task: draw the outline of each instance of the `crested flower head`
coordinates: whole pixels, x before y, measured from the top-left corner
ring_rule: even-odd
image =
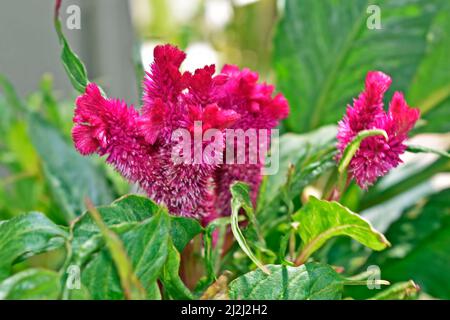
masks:
[[[211,65],[197,70],[193,73],[179,71],[186,54],[170,44],[154,48],[154,61],[143,82],[144,91],[143,104],[140,112],[120,100],[106,98],[95,83],[88,84],[84,94],[77,98],[72,135],[76,149],[83,155],[95,153],[107,156],[106,161],[112,165],[127,179],[138,184],[152,199],[167,206],[172,214],[202,218],[206,221],[221,214],[228,214],[230,194],[229,187],[234,180],[242,180],[250,184],[255,195],[258,191],[262,161],[252,165],[242,164],[223,165],[221,161],[211,161],[212,157],[223,160],[227,129],[272,129],[288,112],[287,100],[281,95],[272,96],[274,88],[270,85],[257,83],[258,74],[247,69],[240,70],[234,66],[225,66],[220,74],[215,75],[215,66]],[[195,135],[206,136],[210,129],[215,129],[212,140],[216,149],[211,153],[200,155],[200,160],[191,162],[174,161],[174,155],[186,157],[192,152],[196,155]],[[180,141],[187,142],[188,148],[178,148]],[[198,123],[202,123],[200,133],[196,132]],[[206,147],[203,140],[200,147]]]
[[[382,129],[387,133],[388,140],[381,136],[375,136],[364,139],[349,165],[349,172],[361,188],[366,189],[376,181],[378,177],[383,176],[401,163],[400,155],[404,153],[406,146],[404,142],[407,138],[409,132],[414,126],[419,117],[419,109],[409,108],[401,92],[395,92],[386,113],[383,108],[383,97],[391,83],[391,78],[382,72],[374,71],[367,74],[364,91],[355,99],[352,106],[348,105],[346,115],[339,123],[338,138],[339,160],[346,147],[361,130]]]

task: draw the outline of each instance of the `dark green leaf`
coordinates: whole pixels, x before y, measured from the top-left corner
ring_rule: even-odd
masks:
[[[27,257],[40,253],[61,247],[64,243],[67,236],[66,232],[51,221],[41,213],[33,212],[28,214],[18,216],[0,224],[0,281],[4,279],[9,275],[13,264]]]
[[[421,203],[405,211],[399,220],[391,225],[386,234],[392,242],[392,248],[380,253],[374,253],[369,259],[368,264],[374,264],[379,265],[383,273],[383,277],[392,282],[405,281],[412,279],[427,293],[439,298],[450,299],[450,277],[447,270],[450,265],[450,256],[447,251],[450,246],[450,188],[430,197],[425,204]]]
[[[91,160],[82,156],[76,152],[72,146],[68,145],[58,131],[36,115],[30,115],[29,132],[31,140],[42,160],[43,167],[54,197],[64,211],[68,222],[85,210],[83,200],[87,195],[97,205],[110,203],[113,199],[113,193],[109,185],[105,176],[98,167],[93,164]]]
[[[231,299],[262,300],[317,300],[340,299],[342,294],[344,283],[343,279],[329,266],[315,263],[308,263],[298,267],[294,267],[278,265],[266,265],[267,269],[270,270],[270,276],[259,269],[248,273],[236,279],[230,283],[230,290],[229,294]]]
[[[366,0],[346,1],[286,0],[284,15],[276,31],[274,61],[278,87],[287,96],[291,106],[291,116],[286,120],[290,131],[305,132],[325,124],[335,123],[342,118],[346,105],[363,90],[365,74],[371,70],[381,70],[393,77],[393,90],[406,91],[410,85],[418,65],[425,55],[426,37],[432,21],[438,10],[440,1],[418,0],[407,0],[400,2],[393,0],[381,0],[376,3],[381,10],[381,29],[368,29],[367,21],[371,14],[367,12],[370,2]]]
[[[220,267],[220,262],[223,252],[223,248],[226,234],[231,221],[230,217],[222,217],[216,219],[209,223],[205,229],[203,234],[204,248],[204,258],[207,275],[202,286],[207,286],[216,280],[216,273]],[[213,233],[218,231],[217,241],[214,247],[213,245]]]
[[[425,56],[417,70],[414,80],[407,94],[408,102],[412,105],[418,107],[421,111],[421,118],[425,124],[421,126],[417,126],[417,132],[440,132],[445,133],[450,131],[450,90],[450,70],[448,60],[450,53],[450,11],[448,1],[437,17],[428,35],[428,45]]]

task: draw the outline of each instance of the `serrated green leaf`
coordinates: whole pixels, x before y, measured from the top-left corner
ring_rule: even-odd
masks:
[[[329,266],[315,263],[308,263],[298,267],[294,267],[279,265],[267,265],[266,267],[270,272],[270,276],[259,269],[248,273],[236,279],[230,283],[229,299],[250,300],[333,300],[341,298],[344,285],[343,279]]]
[[[53,300],[58,299],[61,289],[60,275],[54,271],[39,269],[29,269],[13,275],[0,283],[0,300]]]
[[[432,21],[439,9],[440,1],[418,0],[408,0],[400,2],[393,0],[382,0],[377,2],[381,12],[381,29],[371,29],[367,27],[368,18],[372,15],[367,10],[372,3],[366,0],[345,1],[286,0],[284,14],[277,28],[274,43],[275,50],[274,59],[278,87],[287,97],[291,106],[291,113],[286,123],[290,131],[305,132],[325,124],[335,123],[342,118],[346,105],[362,90],[366,73],[371,70],[382,70],[393,78],[393,90],[407,91],[415,74],[415,70],[426,53],[426,38]]]
[[[41,213],[33,212],[32,213],[21,215],[4,222],[0,226],[0,281],[4,279],[10,274],[12,265],[20,260],[34,255],[61,247],[64,243],[67,237],[67,233],[62,229],[56,225]]]
[[[305,262],[314,252],[325,244],[331,238],[344,235],[352,238],[366,246],[374,250],[379,251],[387,248],[390,244],[382,234],[377,231],[364,219],[347,208],[336,202],[331,202],[310,197],[306,205],[301,208],[297,213],[293,215],[293,220],[299,223],[298,232],[302,241],[301,253],[296,260],[297,265]]]

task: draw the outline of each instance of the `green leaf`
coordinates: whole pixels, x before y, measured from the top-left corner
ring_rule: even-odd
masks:
[[[423,126],[418,126],[416,132],[438,132],[445,133],[450,131],[450,97],[450,80],[448,64],[448,58],[450,55],[450,13],[448,3],[445,3],[446,7],[438,14],[428,35],[428,45],[425,56],[417,70],[416,74],[407,95],[408,101],[411,105],[416,106],[421,109],[421,119],[425,122]]]
[[[450,196],[450,188],[431,196],[425,203],[421,202],[405,211],[401,217],[389,227],[386,234],[392,242],[392,248],[383,252],[372,254],[367,264],[378,264],[383,272],[383,278],[393,282],[404,281],[412,279],[427,293],[438,298],[450,299],[450,277],[447,270],[450,265],[450,256],[448,252],[450,245]]]
[[[333,237],[345,235],[350,237],[368,247],[374,250],[379,251],[384,249],[390,245],[384,236],[373,228],[368,222],[358,215],[352,212],[347,208],[336,202],[331,202],[310,197],[306,205],[299,210],[293,217],[293,220],[299,223],[298,232],[302,241],[302,251],[296,261],[297,265],[306,262],[309,257],[318,249],[323,246],[326,242]]]
[[[231,216],[231,229],[234,236],[239,245],[245,254],[265,273],[269,273],[268,269],[264,266],[262,262],[256,257],[249,246],[240,229],[239,224],[239,212],[242,207],[248,214],[249,204],[251,208],[251,201],[249,195],[249,186],[241,182],[236,182],[231,185],[230,190],[232,195],[231,204],[232,213]]]
[[[180,255],[175,246],[174,246],[169,239],[169,244],[168,255],[167,260],[163,268],[160,278],[165,290],[169,294],[171,298],[178,300],[189,300],[193,299],[193,296],[189,289],[184,284],[179,275],[180,261]]]
[[[0,300],[53,300],[58,299],[61,289],[60,275],[54,271],[39,269],[29,269],[18,273],[6,279],[0,283]]]
[[[108,227],[119,235],[131,260],[134,271],[147,291],[147,299],[161,299],[160,293],[156,281],[165,263],[169,248],[168,243],[170,234],[174,232],[170,227],[170,223],[173,217],[169,217],[163,208],[157,205],[149,199],[143,196],[129,195],[115,201],[112,205],[98,208],[103,220]],[[119,278],[108,251],[104,246],[104,242],[99,235],[99,230],[89,215],[85,214],[72,226],[72,256],[69,262],[82,266],[82,281],[90,291],[93,299],[120,299],[124,297]],[[182,230],[182,226],[190,226],[189,222],[177,219],[176,228],[179,230],[174,233],[185,237],[189,230]]]
[[[387,201],[409,190],[413,187],[425,182],[435,175],[442,172],[450,172],[450,160],[444,157],[441,157],[429,165],[421,168],[417,171],[398,181],[394,184],[386,186],[382,186],[378,185],[371,189],[366,193],[363,196],[360,203],[359,210],[365,209]]]
[[[155,283],[166,261],[168,250],[168,246],[170,227],[170,222],[168,214],[165,210],[160,210],[151,217],[141,222],[131,230],[120,235],[122,241],[135,273],[144,287],[149,293],[149,289],[154,288]],[[95,255],[82,272],[82,281],[90,291],[93,299],[123,299],[123,293],[120,287],[118,276],[113,264],[108,250],[102,249],[99,253]]]
[[[407,149],[405,149],[409,152],[416,153],[431,153],[436,154],[442,157],[445,157],[450,159],[450,153],[442,150],[438,150],[433,148],[425,147],[427,146],[414,145],[408,144]]]
[[[236,279],[230,283],[229,299],[250,300],[333,300],[340,299],[343,291],[344,283],[343,279],[329,266],[315,263],[308,263],[298,267],[294,267],[278,265],[266,265],[270,273],[270,276],[258,269],[248,273]]]
[[[57,3],[55,8],[54,25],[62,50],[61,53],[61,59],[65,70],[73,87],[79,92],[82,93],[85,91],[85,88],[89,81],[87,77],[87,73],[86,69],[84,65],[79,58],[71,49],[62,31],[61,21],[59,19],[59,12],[61,1],[59,0],[59,4]]]
[[[132,229],[144,220],[151,217],[158,211],[160,207],[147,197],[136,195],[128,195],[114,201],[111,205],[97,208],[108,228],[119,234],[122,234]],[[99,250],[104,244],[99,234],[99,230],[93,222],[89,214],[83,214],[72,227],[73,236],[72,245],[73,256],[72,259],[76,264],[83,264],[89,258],[91,254]],[[170,216],[171,224],[170,234],[178,251],[182,251],[185,245],[196,235],[202,231],[202,228],[196,220],[184,217]]]
[[[151,217],[159,210],[159,206],[149,199],[143,196],[133,195],[128,195],[118,199],[108,206],[102,206],[97,208],[101,215],[103,220],[109,229],[121,234],[130,230],[146,219]],[[99,239],[100,231],[93,221],[91,216],[86,211],[72,226],[73,239],[71,243],[74,261],[78,264],[83,262],[91,253],[99,250],[105,244]]]
[[[0,281],[11,275],[11,266],[15,263],[26,258],[34,255],[61,247],[65,242],[67,236],[66,232],[56,225],[41,213],[34,212],[21,215],[6,221],[0,224]]]
[[[404,300],[417,298],[416,297],[420,289],[412,280],[407,282],[397,283],[393,285],[372,297],[370,300]]]
[[[278,87],[287,97],[291,106],[291,113],[286,123],[290,131],[305,132],[325,124],[335,123],[342,118],[346,106],[363,89],[365,74],[371,70],[381,70],[393,77],[393,90],[406,91],[410,85],[418,65],[426,53],[426,37],[432,21],[439,8],[440,1],[418,0],[405,0],[400,3],[394,0],[381,0],[376,3],[381,9],[381,29],[369,29],[366,22],[372,13],[366,11],[371,2],[366,0],[345,1],[286,0],[284,14],[277,28],[274,43],[275,50],[274,61]]]
[[[98,167],[94,165],[91,159],[83,157],[75,151],[73,147],[67,143],[55,128],[36,115],[30,115],[29,124],[29,132],[30,138],[38,153],[41,158],[45,174],[48,181],[55,200],[64,211],[68,222],[85,210],[83,199],[87,196],[97,205],[110,203],[113,199],[113,193],[105,176]]]

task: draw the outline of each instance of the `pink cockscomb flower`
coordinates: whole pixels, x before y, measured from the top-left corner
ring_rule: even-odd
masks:
[[[138,111],[120,100],[105,98],[97,85],[93,83],[88,84],[84,94],[77,98],[72,135],[76,149],[83,155],[95,153],[106,156],[106,161],[115,167],[129,181],[137,183],[154,200],[167,206],[170,212],[177,215],[195,217],[208,221],[219,215],[228,214],[222,207],[222,200],[230,198],[229,186],[233,182],[229,173],[224,180],[223,163],[211,161],[211,157],[203,154],[198,162],[174,161],[173,153],[180,141],[174,138],[174,133],[182,129],[194,138],[187,149],[195,154],[196,124],[201,123],[200,135],[207,133],[208,129],[215,129],[224,134],[214,139],[216,156],[223,159],[227,129],[238,128],[245,130],[250,127],[272,129],[288,112],[287,101],[280,95],[271,98],[273,87],[257,83],[257,74],[245,69],[241,71],[235,66],[226,66],[220,74],[215,75],[215,65],[207,66],[192,73],[179,71],[186,54],[170,44],[154,48],[154,61],[143,83],[144,93],[142,110]],[[260,172],[252,167],[248,172],[246,164],[235,164],[232,169],[234,180],[244,180],[252,185],[252,190],[256,193],[259,186]],[[186,153],[184,148],[179,155]],[[260,168],[262,163],[255,164]]]
[[[345,148],[361,130],[380,129],[387,131],[388,140],[381,136],[375,136],[364,139],[349,165],[349,173],[361,188],[366,189],[376,181],[378,177],[383,176],[401,163],[400,155],[404,153],[406,146],[404,142],[407,138],[409,132],[415,124],[419,117],[419,109],[409,108],[401,92],[395,92],[386,113],[383,108],[383,98],[391,83],[391,77],[379,71],[373,71],[367,73],[365,84],[365,90],[355,99],[352,106],[348,105],[346,114],[340,122],[337,136],[339,153],[337,159],[339,160]]]

